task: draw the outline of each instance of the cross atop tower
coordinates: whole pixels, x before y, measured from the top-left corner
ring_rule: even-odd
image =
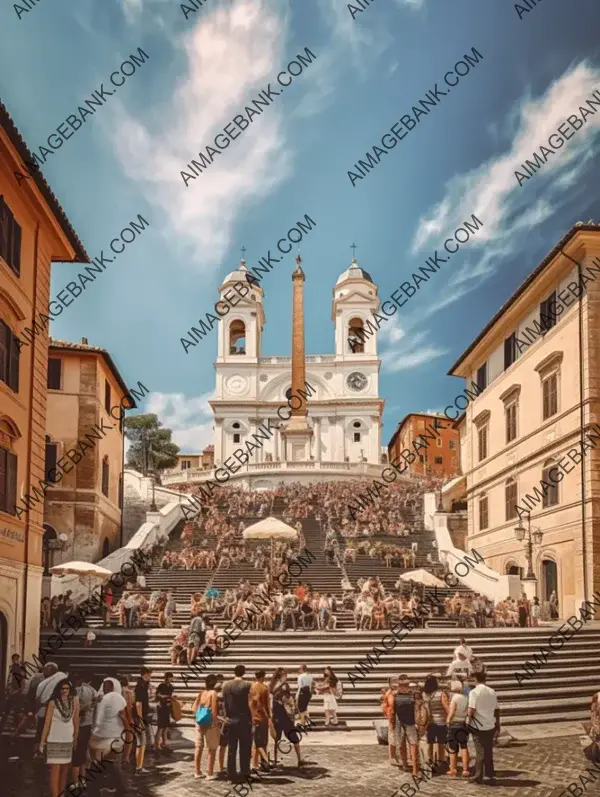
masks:
[[[355,252],[356,248],[359,248],[354,244],[352,244],[350,248],[353,250],[353,254],[352,261],[354,262],[356,261]]]
[[[245,252],[247,251],[245,247],[243,246],[241,247],[242,259],[245,259]]]

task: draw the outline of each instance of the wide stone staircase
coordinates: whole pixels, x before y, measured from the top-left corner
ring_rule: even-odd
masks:
[[[383,633],[349,631],[339,634],[315,632],[277,633],[244,632],[199,675],[180,665],[171,666],[169,655],[173,631],[161,629],[127,631],[109,629],[100,631],[92,649],[82,648],[80,636],[71,638],[53,657],[66,669],[91,674],[97,681],[102,677],[125,674],[136,677],[142,664],[153,668],[153,685],[157,684],[167,669],[175,673],[176,694],[185,702],[183,725],[192,726],[191,703],[208,672],[220,672],[231,678],[235,664],[244,663],[250,678],[256,669],[264,668],[269,677],[277,665],[288,670],[294,688],[299,665],[304,663],[318,678],[326,665],[332,666],[344,684],[344,696],[339,705],[340,728],[352,730],[371,727],[373,720],[381,718],[378,697],[390,678],[405,673],[413,680],[421,682],[431,672],[444,673],[457,643],[457,632],[444,629],[414,629],[392,650],[382,655],[379,662],[353,687],[348,675],[359,661],[380,642]],[[553,629],[471,629],[460,632],[488,668],[488,682],[498,693],[503,725],[512,725],[588,719],[590,699],[600,685],[600,660],[597,653],[600,642],[600,625],[590,624],[572,637],[537,670],[536,675],[519,686],[515,676],[546,644]],[[323,718],[322,699],[316,695],[311,706],[311,715],[321,727]]]
[[[532,679],[526,680],[519,686],[515,676],[546,644],[553,629],[459,629],[435,628],[413,630],[391,651],[382,653],[378,664],[374,657],[365,677],[352,684],[348,673],[356,673],[355,664],[365,657],[387,632],[355,631],[350,610],[343,610],[339,601],[337,632],[242,632],[227,649],[211,661],[207,659],[202,673],[192,672],[185,665],[170,665],[170,650],[175,630],[152,628],[136,629],[100,628],[93,648],[82,648],[81,634],[72,637],[52,657],[71,672],[87,672],[98,682],[102,677],[126,674],[134,678],[142,665],[153,667],[153,683],[157,684],[167,669],[175,673],[176,692],[184,702],[183,726],[192,727],[191,704],[207,672],[221,672],[229,678],[236,664],[244,663],[250,678],[256,669],[265,669],[270,677],[276,666],[285,666],[295,687],[299,664],[305,664],[318,678],[326,665],[332,666],[344,684],[344,696],[339,705],[340,729],[350,730],[371,727],[374,719],[380,719],[379,696],[389,679],[403,673],[420,682],[431,672],[443,673],[449,663],[460,632],[489,669],[488,683],[498,692],[504,725],[588,719],[590,698],[600,687],[600,660],[597,654],[600,637],[600,625],[590,624],[565,643],[563,648],[553,653]],[[261,572],[246,564],[237,564],[226,570],[160,570],[161,553],[146,578],[148,596],[152,589],[173,590],[178,604],[175,627],[189,622],[189,598],[193,592],[200,592],[213,585],[221,591],[245,578],[256,584],[263,578]],[[324,553],[325,534],[318,521],[313,516],[302,520],[306,546],[315,557],[298,578],[322,593],[330,593],[341,599],[341,568],[326,563]],[[345,567],[352,582],[376,574],[389,589],[403,570],[399,568],[386,568],[381,560],[362,555],[355,564]],[[383,543],[408,547],[414,538],[419,544],[419,564],[425,565],[427,551],[435,552],[432,533],[413,529],[410,537],[377,536]],[[320,727],[323,719],[322,698],[314,697],[310,712]],[[172,533],[167,549],[180,550],[181,523]],[[199,533],[193,544],[204,540],[209,547],[216,545],[216,539]],[[275,499],[270,513],[283,515],[284,505]],[[437,592],[442,596],[455,592],[455,588],[444,587]],[[427,568],[440,574],[436,555],[436,564]],[[90,618],[89,625],[99,625],[99,619]],[[258,518],[241,518],[247,525]],[[214,616],[222,629],[225,622]],[[49,633],[43,632],[42,647]]]

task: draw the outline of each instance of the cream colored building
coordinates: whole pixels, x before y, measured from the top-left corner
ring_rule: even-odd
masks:
[[[121,546],[124,444],[123,421],[125,410],[135,405],[126,385],[109,353],[100,347],[90,345],[84,337],[80,344],[50,339],[48,358],[46,441],[46,473],[53,469],[59,471],[60,481],[46,492],[44,519],[48,530],[67,537],[61,550],[50,550],[47,560],[49,566],[72,560],[95,562]],[[68,451],[76,452],[69,458]]]
[[[521,522],[543,532],[542,543],[533,547],[533,571],[538,584],[523,582],[530,592],[536,589],[541,602],[548,599],[553,589],[557,591],[560,617],[567,617],[600,586],[600,448],[592,437],[598,438],[600,371],[600,226],[579,223],[570,230],[508,300],[448,372],[485,386],[483,393],[467,406],[465,423],[460,423],[461,463],[465,477],[468,508],[468,547],[480,551],[488,565],[501,573],[528,573],[524,544],[516,540],[514,528]],[[580,464],[576,464],[581,447],[578,441],[588,436],[592,441]],[[548,483],[548,474],[554,479],[550,489],[539,490],[543,478]],[[575,447],[576,452],[571,459],[565,455]]]

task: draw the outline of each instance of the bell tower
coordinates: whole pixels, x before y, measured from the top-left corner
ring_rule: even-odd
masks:
[[[249,274],[245,259],[242,259],[237,269],[226,276],[219,289],[220,299],[215,308],[222,313],[229,309],[219,320],[218,343],[218,362],[237,362],[241,363],[256,362],[261,355],[261,337],[263,325],[266,321],[263,306],[264,293],[257,280],[247,278]]]

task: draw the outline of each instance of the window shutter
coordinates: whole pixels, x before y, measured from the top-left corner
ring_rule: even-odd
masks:
[[[7,459],[8,451],[0,446],[0,510],[7,511]]]
[[[18,345],[17,337],[13,335],[9,329],[8,331],[9,354],[8,371],[8,380],[7,384],[17,393],[19,392],[19,375],[20,353],[20,349]]]
[[[12,243],[12,260],[9,261],[12,268],[15,273],[20,276],[21,254],[21,227],[13,218]]]
[[[8,384],[9,363],[10,357],[9,343],[10,335],[10,331],[7,325],[0,319],[0,380]]]
[[[3,196],[0,195],[0,257],[1,257],[8,262],[8,239],[9,237],[7,208]]]
[[[549,378],[550,407],[550,411],[553,416],[557,411],[557,379],[556,374]]]
[[[17,480],[17,456],[12,453],[7,451],[6,486],[6,500],[7,512],[12,515],[16,514]]]

